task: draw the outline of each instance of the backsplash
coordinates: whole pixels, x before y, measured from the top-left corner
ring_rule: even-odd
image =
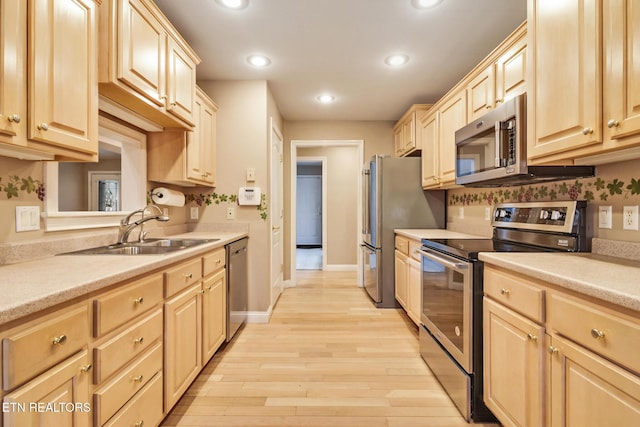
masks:
[[[492,188],[459,188],[448,191],[448,228],[454,231],[490,236],[492,231],[487,215],[487,210],[497,203],[540,201],[584,200],[588,202],[588,227],[592,236],[611,240],[640,241],[640,231],[624,230],[622,224],[622,207],[640,205],[640,159],[612,164],[597,166],[596,177],[512,187]],[[613,225],[611,229],[599,229],[597,222],[597,214],[599,206],[613,206]]]

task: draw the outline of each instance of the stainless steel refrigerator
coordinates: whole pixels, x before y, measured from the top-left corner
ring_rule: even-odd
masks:
[[[361,251],[364,288],[377,308],[394,308],[399,306],[395,299],[394,256],[394,229],[407,229],[444,228],[446,223],[444,191],[423,191],[421,184],[421,157],[393,157],[375,154],[365,166],[363,172],[363,225]]]

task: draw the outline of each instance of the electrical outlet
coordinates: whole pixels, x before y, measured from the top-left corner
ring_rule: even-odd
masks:
[[[464,219],[464,207],[459,207],[458,214],[458,218],[460,219]]]
[[[235,208],[233,207],[227,207],[227,212],[226,216],[227,220],[232,220],[236,218],[235,212]]]
[[[612,229],[612,206],[599,206],[599,214],[598,218],[599,220],[598,225],[599,223],[599,228],[604,229]]]
[[[195,220],[197,220],[199,215],[198,207],[191,207],[190,210],[190,219]]]
[[[628,230],[639,230],[638,223],[639,209],[638,204],[634,206],[623,206],[623,229]]]

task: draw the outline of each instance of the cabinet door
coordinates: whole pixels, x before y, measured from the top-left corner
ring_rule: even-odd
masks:
[[[553,336],[551,342],[550,351],[551,405],[551,426],[574,427],[612,427],[637,425],[640,418],[640,381],[639,377],[574,344],[567,340]]]
[[[204,292],[202,300],[203,326],[202,325],[203,339],[202,348],[203,352],[202,361],[203,365],[207,363],[226,338],[226,270],[224,269],[214,274],[203,282],[203,290]]]
[[[25,128],[26,120],[26,77],[25,73],[26,67],[27,13],[27,3],[22,0],[0,0],[0,139],[3,134],[8,136],[10,142],[17,142],[10,138],[18,135],[26,138]]]
[[[164,408],[167,413],[185,391],[198,374],[202,366],[201,359],[202,352],[201,347],[202,326],[201,319],[201,285],[199,281],[165,303],[165,387]]]
[[[24,407],[25,411],[19,410],[4,412],[4,427],[41,426],[72,427],[90,426],[91,409],[88,390],[91,365],[89,363],[88,352],[84,350],[49,370],[25,385],[4,397],[4,401],[14,407]]]
[[[409,257],[408,264],[408,283],[407,287],[408,311],[408,315],[418,327],[420,324],[420,318],[422,306],[422,284],[421,263]]]
[[[119,0],[119,13],[118,17],[121,37],[118,41],[118,57],[120,61],[118,65],[117,78],[142,95],[148,100],[159,107],[165,106],[166,92],[165,84],[166,80],[166,32],[158,20],[141,0]]]
[[[440,110],[439,150],[439,170],[441,183],[450,187],[455,183],[456,157],[455,132],[462,127],[467,124],[466,107],[466,91],[462,90],[447,101]]]
[[[395,251],[395,267],[394,271],[395,285],[395,298],[406,310],[407,306],[407,257],[403,254],[398,251]]]
[[[434,114],[430,114],[422,119],[420,121],[418,132],[419,143],[422,148],[421,156],[422,166],[422,187],[426,189],[439,187],[439,172],[438,174],[439,152],[438,138],[439,132],[439,113],[437,110]]]
[[[504,426],[544,426],[543,409],[543,370],[545,333],[543,327],[521,316],[488,298],[484,298],[483,316],[484,356],[484,401]]]
[[[526,91],[527,57],[527,48],[525,35],[524,35],[513,44],[496,62],[496,95],[495,104],[502,103]]]
[[[187,174],[187,178],[196,181],[205,183],[213,186],[215,183],[216,125],[216,111],[215,104],[207,98],[199,89],[196,96],[194,114],[196,125],[193,131],[187,133],[187,151],[186,156]]]
[[[38,141],[91,154],[97,154],[98,146],[97,25],[97,7],[93,0],[30,0],[29,5],[29,58],[28,62],[29,126],[29,138]]]
[[[553,0],[536,1],[529,0],[528,26],[534,41],[528,45],[533,49],[533,81],[534,91],[529,91],[528,104],[530,113],[529,118],[530,129],[535,129],[535,136],[528,136],[528,157],[534,160],[546,156],[560,154],[556,159],[568,159],[572,157],[570,150],[597,144],[602,141],[601,108],[602,99],[601,86],[602,71],[601,54],[601,2],[593,0],[567,0],[560,3]]]
[[[402,156],[404,147],[403,138],[403,128],[402,124],[398,124],[394,130],[394,152],[395,156],[400,157]]]
[[[467,87],[469,121],[472,121],[482,116],[489,110],[494,108],[495,96],[495,89],[496,85],[495,80],[495,69],[494,65],[490,65],[471,81]]]
[[[604,51],[604,79],[603,86],[604,108],[604,133],[606,142],[613,139],[613,147],[625,144],[624,139],[640,133],[640,8],[635,0],[609,0],[604,3],[603,23]],[[634,142],[638,143],[637,137]]]
[[[410,117],[403,125],[403,133],[402,137],[403,143],[403,154],[411,150],[416,148],[415,128],[416,116],[415,111]]]
[[[194,112],[196,93],[196,63],[187,54],[171,37],[167,37],[167,90],[168,100],[167,111],[191,125],[195,125],[194,116]]]

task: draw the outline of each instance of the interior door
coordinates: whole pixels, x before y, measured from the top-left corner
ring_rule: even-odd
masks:
[[[297,177],[296,214],[296,245],[322,245],[322,176],[310,175]]]
[[[271,127],[271,199],[270,203],[271,235],[271,304],[274,305],[283,290],[283,239],[282,235],[283,215],[283,203],[282,199],[283,179],[283,164],[282,155],[283,139],[281,134],[272,122]]]

